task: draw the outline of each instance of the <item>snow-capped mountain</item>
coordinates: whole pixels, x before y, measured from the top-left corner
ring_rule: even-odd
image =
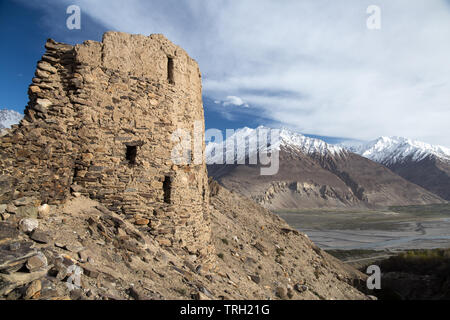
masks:
[[[408,161],[413,161],[418,162],[428,157],[435,157],[443,160],[450,161],[450,149],[442,146],[433,145],[426,143],[405,138],[399,137],[381,137],[373,141],[363,144],[347,146],[347,150],[361,155],[372,160],[385,165],[391,165]]]
[[[381,137],[373,141],[367,143],[352,145],[347,144],[345,148],[350,151],[384,165],[405,179],[418,185],[430,191],[444,199],[450,200],[450,149],[446,147],[434,145],[401,137]]]
[[[255,129],[245,128],[236,131],[224,141],[209,143],[206,148],[208,174],[229,189],[240,193],[271,209],[330,207],[353,207],[380,206],[441,203],[443,200],[434,194],[402,178],[384,166],[359,155],[348,151],[343,147],[329,144],[319,139],[313,138],[285,129],[279,130],[278,140],[270,128],[261,126]],[[260,169],[265,166],[256,160],[256,152],[262,151],[259,155],[278,149],[279,170],[272,175],[262,175]],[[266,142],[260,136],[270,137]],[[262,140],[262,146],[256,143]]]
[[[271,131],[272,129],[264,126],[260,126],[255,129],[246,127],[236,130],[233,135],[229,136],[225,141],[217,143],[213,141],[206,146],[206,158],[208,164],[221,163],[220,159],[234,159],[234,161],[238,161],[255,153],[263,151],[279,150],[282,148],[289,150],[301,152],[308,155],[317,154],[324,156],[329,155],[334,156],[345,153],[345,149],[339,146],[329,144],[319,139],[311,138],[296,132],[284,128],[277,131],[278,133],[278,138],[276,138],[276,131]],[[222,154],[216,150],[223,150]],[[266,140],[260,137],[267,137]],[[245,153],[241,152],[245,149]]]
[[[313,138],[308,137],[298,133],[285,129],[281,129],[280,134],[280,146],[288,147],[300,150],[305,153],[308,154],[333,155],[333,156],[346,152],[343,148],[338,146],[329,144],[319,139]]]
[[[23,117],[23,115],[13,110],[3,109],[1,110],[0,111],[0,129],[9,128],[13,125],[19,123],[20,121]]]

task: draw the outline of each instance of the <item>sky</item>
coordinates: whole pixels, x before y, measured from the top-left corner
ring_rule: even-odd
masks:
[[[372,140],[380,136],[401,136],[450,147],[450,0],[282,0],[127,0],[67,0],[52,1],[2,0],[0,4],[0,33],[4,44],[0,53],[0,107],[22,111],[27,103],[26,91],[33,75],[36,63],[44,52],[44,42],[48,38],[73,44],[89,39],[100,41],[103,33],[110,30],[144,34],[161,33],[185,49],[199,64],[202,72],[206,127],[220,129],[258,126],[287,127],[306,134],[322,137],[329,141],[342,139]],[[81,30],[69,30],[66,26],[68,5],[79,5],[81,12]],[[374,14],[368,8],[374,5],[379,9],[379,28],[368,28],[367,20],[373,22]]]

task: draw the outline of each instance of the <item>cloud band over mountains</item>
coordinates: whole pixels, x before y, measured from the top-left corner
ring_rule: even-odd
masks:
[[[362,1],[358,0],[328,1],[323,0],[297,1],[250,0],[244,1],[169,0],[149,1],[129,0],[92,1],[88,0],[55,2],[47,0],[40,3],[43,8],[73,4],[78,4],[83,12],[107,29],[143,34],[162,33],[182,47],[199,62],[204,78],[204,94],[214,100],[236,105],[230,97],[237,97],[258,114],[306,133],[368,140],[383,135],[404,136],[450,147],[450,62],[450,0],[413,1],[397,0]],[[370,30],[366,27],[367,9],[372,4],[381,8],[381,30]]]

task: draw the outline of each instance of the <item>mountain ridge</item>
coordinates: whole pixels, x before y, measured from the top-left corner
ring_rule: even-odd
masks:
[[[381,137],[368,143],[352,146],[347,146],[347,149],[379,163],[387,167],[391,170],[407,180],[428,190],[448,201],[450,200],[450,149],[443,146],[434,145],[410,139],[399,137]]]
[[[287,128],[276,129],[275,130],[279,130],[279,140],[275,144],[271,144],[270,150],[276,148],[279,152],[281,148],[291,148],[309,154],[319,154],[323,156],[328,154],[335,155],[344,155],[347,151],[345,148],[335,145],[327,143],[325,141],[315,138],[308,137],[300,133],[288,130]],[[226,138],[224,142],[231,140],[235,141],[235,143],[240,139],[247,139],[248,147],[245,148],[246,152],[245,157],[249,156],[251,152],[262,151],[269,151],[267,146],[260,146],[255,143],[258,138],[259,131],[269,131],[274,129],[263,126],[259,126],[254,129],[247,127],[237,129],[234,134]],[[209,142],[206,147],[206,159],[208,164],[220,163],[220,154],[213,154],[213,150],[221,147],[224,143]],[[228,150],[224,147],[223,157],[222,161],[231,158],[234,152],[234,161],[242,160],[242,157],[237,159],[236,151],[237,147],[234,143],[234,150]],[[257,145],[257,149],[252,148],[250,147],[256,145]],[[269,143],[271,143],[271,139],[267,139]]]
[[[228,189],[238,191],[270,209],[275,209],[323,207],[363,207],[437,203],[444,202],[441,198],[419,186],[408,181],[393,172],[385,166],[340,147],[284,129],[281,129],[279,141],[268,146],[258,146],[258,149],[250,148],[251,143],[244,147],[234,145],[230,152],[227,148],[227,141],[207,146],[206,151],[209,175],[216,179]],[[262,165],[236,161],[256,158],[252,153],[263,151],[279,151],[279,172],[272,176],[260,176],[258,170]],[[234,160],[225,164],[213,160],[220,160],[220,152],[216,154],[211,152],[223,150],[230,155],[239,148],[246,151],[245,155],[234,156]],[[228,138],[233,139],[240,135],[248,137],[248,141],[255,140],[261,129],[269,129],[265,127],[259,127],[255,129],[246,128],[237,131],[237,135]]]
[[[354,146],[345,146],[350,151],[359,154],[365,157],[382,164],[389,165],[410,160],[417,162],[423,160],[427,157],[433,157],[441,159],[441,160],[450,161],[450,148],[444,147],[402,137],[393,136],[389,137],[382,136],[372,141]]]

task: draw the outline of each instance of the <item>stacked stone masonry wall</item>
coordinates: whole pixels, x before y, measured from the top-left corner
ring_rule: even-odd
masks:
[[[1,138],[0,165],[0,202],[5,203],[23,196],[34,197],[39,201],[51,204],[63,203],[72,190],[99,201],[110,209],[131,219],[152,234],[161,245],[205,257],[211,254],[208,181],[205,163],[176,166],[171,159],[172,148],[180,141],[171,141],[172,134],[178,129],[188,130],[193,138],[195,120],[204,124],[201,77],[197,63],[183,50],[160,35],[142,36],[108,31],[101,42],[90,41],[74,46],[49,40],[46,44],[47,51],[38,63],[36,73],[29,88],[29,101],[22,122]],[[204,141],[201,154],[204,159]]]

